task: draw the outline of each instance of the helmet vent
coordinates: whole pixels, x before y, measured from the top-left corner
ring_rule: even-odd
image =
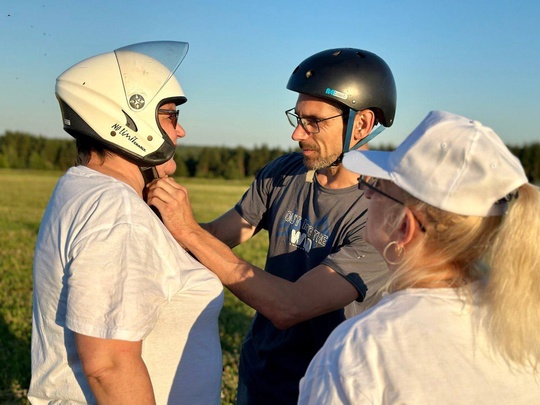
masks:
[[[315,74],[316,73],[312,70],[308,70],[305,75],[308,79],[314,76]]]
[[[333,56],[338,56],[343,52],[340,50],[337,51],[332,53]]]
[[[126,126],[132,130],[136,132],[137,132],[137,127],[135,123],[131,117],[124,111],[121,111],[124,113],[126,120]]]
[[[366,58],[366,55],[360,52],[355,53],[358,54],[356,55],[363,59],[364,58]]]

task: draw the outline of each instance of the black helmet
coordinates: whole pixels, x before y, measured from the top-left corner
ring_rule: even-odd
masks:
[[[355,111],[366,109],[373,110],[379,122],[386,127],[390,127],[394,119],[396,107],[396,87],[392,73],[386,62],[373,53],[364,50],[349,48],[337,48],[320,52],[304,60],[293,72],[287,84],[287,89],[340,103]]]

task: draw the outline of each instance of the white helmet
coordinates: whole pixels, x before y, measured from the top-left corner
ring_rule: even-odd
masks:
[[[71,67],[59,76],[56,83],[56,95],[61,107],[65,131],[75,137],[85,136],[93,138],[113,151],[140,166],[150,167],[164,163],[173,157],[176,146],[159,124],[158,109],[165,103],[173,103],[179,105],[187,101],[174,73],[183,60],[188,50],[188,43],[171,41],[160,41],[135,44],[87,59]]]

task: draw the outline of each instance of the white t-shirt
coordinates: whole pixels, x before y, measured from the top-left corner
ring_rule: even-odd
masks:
[[[220,404],[222,361],[217,319],[223,303],[223,288],[218,278],[182,249],[157,217],[131,187],[124,183],[83,166],[70,169],[59,181],[43,217],[35,250],[32,343],[32,377],[28,397],[33,404],[50,403],[96,403],[82,371],[75,344],[74,332],[94,337],[132,341],[143,340],[142,356],[149,371],[157,403]]]
[[[410,289],[386,295],[379,304],[362,314],[345,322],[335,329],[323,347],[312,361],[300,385],[300,395],[299,404],[394,404],[531,404],[540,403],[540,375],[533,376],[532,371],[507,364],[498,353],[492,352],[482,329],[477,329],[479,308],[477,304],[469,305],[464,298],[459,298],[455,289]]]

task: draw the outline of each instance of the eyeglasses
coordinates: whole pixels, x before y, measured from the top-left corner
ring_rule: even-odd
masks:
[[[294,113],[295,107],[286,111],[285,112],[289,122],[295,129],[299,124],[307,132],[312,134],[320,132],[319,123],[324,121],[343,116],[345,117],[348,116],[348,112],[346,112],[333,116],[326,118],[321,119],[313,118],[303,118]]]
[[[378,178],[370,177],[368,181],[366,176],[360,176],[358,180],[359,181],[358,185],[359,189],[365,191],[370,190],[378,193],[384,196],[397,203],[406,207],[405,203],[393,197],[376,187],[379,179]],[[418,223],[422,232],[427,232],[424,226],[416,216],[413,211],[413,216]]]
[[[174,128],[176,128],[178,122],[179,110],[159,109],[158,110],[158,114],[167,115],[168,115]]]

